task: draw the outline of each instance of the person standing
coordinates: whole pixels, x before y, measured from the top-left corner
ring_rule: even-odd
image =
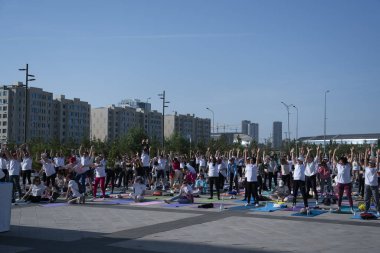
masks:
[[[208,165],[208,173],[210,189],[210,197],[207,199],[213,199],[213,188],[214,184],[217,192],[218,201],[219,200],[220,200],[219,180],[219,174],[217,161],[215,157],[216,156],[211,156]]]
[[[378,177],[379,164],[380,148],[377,152],[377,158],[371,157],[368,163],[367,162],[367,155],[369,151],[368,149],[365,155],[365,190],[365,213],[369,212],[371,201],[371,197],[373,197],[375,201],[375,205],[378,217],[380,214],[379,198]]]
[[[338,207],[337,211],[340,212],[343,198],[343,192],[345,191],[349,201],[350,208],[352,213],[355,213],[353,206],[352,191],[352,184],[351,179],[352,171],[352,167],[349,160],[344,156],[340,157],[338,161],[337,162],[335,156],[337,149],[338,148],[336,148],[333,153],[333,157],[332,157],[334,164],[334,169],[336,170],[337,176],[336,174],[336,179],[338,191]],[[351,151],[351,157],[353,157],[353,153],[354,149],[352,146]]]
[[[245,175],[247,182],[246,181],[247,187],[246,186],[247,192],[247,203],[244,205],[246,206],[250,205],[251,197],[251,195],[254,199],[254,203],[257,208],[259,206],[258,191],[258,183],[257,179],[258,171],[258,162],[257,158],[259,155],[260,148],[257,151],[256,157],[247,157],[247,150],[245,150],[245,158],[246,162],[245,171]]]
[[[12,203],[15,203],[15,196],[16,190],[17,190],[19,194],[19,198],[20,200],[23,196],[20,184],[21,161],[21,156],[20,149],[16,149],[18,150],[12,152],[12,155],[8,150],[4,150],[8,160],[8,165],[9,179],[10,181],[13,185],[12,196]]]
[[[318,201],[317,182],[317,171],[319,152],[319,145],[317,148],[317,153],[314,159],[311,153],[312,149],[308,147],[307,149],[306,160],[305,176],[306,192],[306,193],[309,198],[309,195],[310,187],[313,191],[316,202],[316,205],[318,205]]]
[[[302,148],[300,154],[300,155],[296,160],[294,152],[294,147],[291,151],[291,155],[294,166],[293,177],[293,207],[297,206],[296,205],[297,200],[298,190],[300,190],[303,198],[304,206],[306,208],[308,208],[308,202],[306,194],[305,185],[305,171],[304,158],[303,156],[304,152]]]

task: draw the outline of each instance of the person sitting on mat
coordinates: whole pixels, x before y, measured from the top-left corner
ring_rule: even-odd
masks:
[[[270,196],[271,199],[273,200],[277,200],[283,202],[284,202],[285,198],[289,195],[289,192],[288,187],[285,187],[284,181],[280,180],[278,186],[273,190],[271,195]]]
[[[173,201],[178,200],[179,203],[182,204],[189,204],[194,202],[193,199],[193,192],[192,188],[188,182],[187,180],[184,180],[180,189],[179,194],[175,196],[170,199],[166,200],[163,201],[168,204],[169,204]]]
[[[143,202],[144,200],[144,196],[146,188],[146,186],[143,182],[143,181],[142,177],[138,176],[137,176],[133,185],[133,193],[131,193],[131,197],[133,197],[135,202]]]

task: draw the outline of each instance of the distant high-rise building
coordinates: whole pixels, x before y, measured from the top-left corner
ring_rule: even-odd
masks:
[[[250,123],[249,126],[248,131],[248,135],[252,137],[253,140],[257,143],[259,143],[259,124],[257,123]]]
[[[282,122],[276,121],[274,122],[273,123],[273,132],[272,139],[273,137],[272,143],[272,147],[276,149],[280,149],[282,145]]]
[[[242,131],[240,131],[244,134],[248,135],[249,133],[249,125],[251,122],[247,120],[243,120],[242,123],[242,128],[241,126]]]

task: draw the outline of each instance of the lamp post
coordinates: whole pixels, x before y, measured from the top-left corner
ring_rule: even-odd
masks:
[[[331,92],[329,91],[331,90],[326,90],[324,96],[325,94],[324,99],[324,148],[323,146],[324,150],[324,155],[326,155],[326,128],[327,112],[326,106],[327,104],[327,93]]]
[[[24,122],[25,120],[24,127],[24,143],[28,142],[27,141],[28,119],[28,82],[30,81],[34,81],[36,80],[34,75],[29,74],[29,69],[28,64],[26,64],[26,68],[20,69],[18,70],[21,71],[25,71],[25,117]]]
[[[213,120],[212,125],[212,133],[215,133],[214,124],[214,111],[208,107],[206,109],[210,111],[212,114],[213,119],[212,122]]]
[[[157,95],[163,100],[163,104],[162,107],[163,105],[162,111],[163,109],[162,116],[162,149],[166,148],[165,147],[165,127],[164,129],[165,124],[164,119],[165,121],[165,108],[169,106],[165,105],[171,102],[164,100],[166,99],[165,94],[165,90],[160,94]]]
[[[288,117],[287,123],[288,125],[288,138],[290,142],[290,125],[289,121],[290,113],[290,107],[294,106],[291,104],[289,104],[289,105],[283,102],[281,102],[285,107],[287,111]]]
[[[297,114],[296,119],[296,153],[298,156],[298,109],[294,104],[293,106],[296,110]]]

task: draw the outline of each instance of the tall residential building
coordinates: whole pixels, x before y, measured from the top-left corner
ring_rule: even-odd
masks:
[[[17,143],[17,144],[25,142],[25,117],[26,107],[28,110],[28,116],[26,128],[27,140],[34,139],[40,139],[46,141],[53,139],[54,119],[54,113],[53,94],[45,91],[39,88],[31,87],[28,88],[28,100],[26,106],[25,87],[22,82],[18,82],[17,84],[9,86],[4,86],[0,88],[1,97],[2,101],[1,136],[2,141],[7,142]]]
[[[90,107],[87,102],[80,101],[79,99],[69,100],[62,96],[54,101],[52,93],[44,91],[40,88],[28,87],[28,98],[26,107],[25,92],[25,87],[21,81],[14,85],[0,87],[0,138],[1,142],[9,142],[19,144],[25,142],[25,108],[28,108],[27,121],[27,140],[38,139],[45,141],[49,141],[56,139],[62,142],[67,142],[69,139],[77,143],[85,138],[89,138],[89,123],[90,119],[89,110]]]
[[[141,109],[146,113],[147,113],[151,111],[151,104],[147,102],[144,102],[138,99],[125,99],[120,102],[119,102],[118,106],[121,107],[131,107],[137,109]]]
[[[242,131],[240,131],[244,134],[248,135],[249,133],[249,125],[251,122],[247,120],[243,120],[242,123],[242,128],[241,126]]]
[[[90,111],[91,107],[88,102],[84,102],[77,98],[72,99],[68,99],[62,95],[54,99],[55,110],[54,113],[54,137],[62,143],[74,142],[75,143],[80,143],[82,140],[90,138]]]
[[[186,114],[188,115],[183,115],[175,113],[174,115],[165,115],[165,127],[164,132],[165,138],[169,138],[175,133],[177,133],[183,137],[190,140],[194,143],[203,142],[208,142],[210,138],[211,128],[211,120],[207,118],[205,119],[199,118],[194,115]]]
[[[273,132],[272,139],[273,137],[272,143],[272,147],[276,149],[280,149],[282,145],[282,122],[276,121],[274,122],[273,123]]]
[[[248,135],[251,136],[254,141],[258,144],[259,142],[259,124],[257,123],[250,123],[249,126],[248,131]]]
[[[112,106],[97,108],[91,108],[91,139],[98,139],[102,141],[107,141],[114,140],[123,136],[127,134],[130,129],[138,127],[142,127],[141,122],[143,118],[143,114],[141,112],[137,112],[135,108],[127,107],[118,107],[112,104]]]

